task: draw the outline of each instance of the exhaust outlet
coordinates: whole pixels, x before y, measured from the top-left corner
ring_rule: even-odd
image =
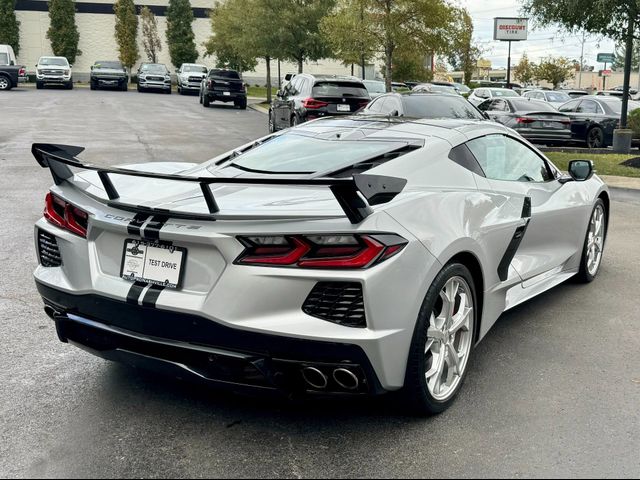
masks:
[[[346,390],[352,391],[357,389],[359,386],[359,379],[354,373],[347,369],[343,368],[338,368],[333,371],[333,378],[338,385]]]
[[[328,385],[328,377],[323,372],[316,368],[312,367],[307,367],[302,370],[302,375],[306,383],[310,386],[316,389],[321,390],[325,389]]]
[[[59,311],[58,313],[54,308],[49,305],[45,305],[44,308],[44,310],[48,317],[54,320],[55,320],[57,315],[59,315]]]

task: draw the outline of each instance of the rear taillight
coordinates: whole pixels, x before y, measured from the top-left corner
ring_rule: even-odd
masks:
[[[529,124],[535,122],[536,120],[531,118],[525,117],[519,117],[515,119],[518,124]]]
[[[362,235],[340,234],[331,235],[292,235],[270,236],[243,236],[238,238],[245,248],[241,255],[236,259],[235,263],[244,265],[281,266],[305,268],[326,268],[330,269],[351,268],[367,268],[377,264],[397,254],[406,246],[407,242],[404,238],[394,234],[383,234],[379,235],[371,234]]]
[[[359,108],[363,108],[367,106],[370,102],[369,100],[363,100],[365,101],[360,101],[358,104]]]
[[[68,203],[49,192],[45,198],[44,216],[48,221],[54,225],[67,230],[86,239],[88,224],[88,213]]]
[[[19,76],[24,77],[22,76],[26,76],[26,69],[23,67],[19,69]]]
[[[329,105],[328,102],[326,102],[318,100],[312,98],[308,98],[303,101],[302,106],[307,109],[317,109],[325,107]]]

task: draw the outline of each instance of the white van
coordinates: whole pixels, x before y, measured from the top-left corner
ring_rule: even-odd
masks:
[[[16,65],[16,57],[12,47],[8,45],[0,45],[0,65]]]

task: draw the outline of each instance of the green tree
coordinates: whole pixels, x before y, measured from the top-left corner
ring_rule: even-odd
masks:
[[[247,17],[247,13],[254,2],[250,0],[229,0],[223,3],[218,2],[211,11],[210,17],[213,34],[204,44],[206,55],[215,55],[218,68],[230,68],[242,72],[254,69],[257,64],[257,54],[245,24],[256,18],[255,12]]]
[[[574,77],[575,71],[575,66],[571,61],[564,57],[555,58],[550,56],[541,61],[539,65],[535,69],[535,78],[538,80],[543,80],[553,84],[554,89],[570,78]]]
[[[536,76],[536,67],[535,63],[529,61],[526,51],[522,56],[521,61],[513,68],[514,77],[518,79],[523,85],[531,84]]]
[[[459,18],[458,35],[454,38],[452,51],[448,55],[449,63],[457,70],[462,70],[464,73],[464,81],[468,86],[471,81],[479,59],[482,53],[482,49],[473,41],[473,34],[474,26],[471,17],[466,9],[461,9]]]
[[[439,53],[448,54],[454,47],[451,38],[457,38],[460,34],[460,11],[444,0],[362,0],[364,4],[364,16],[355,20],[363,23],[360,31],[330,30],[326,33],[330,35],[343,35],[341,42],[345,44],[357,42],[362,31],[366,32],[366,37],[370,42],[369,47],[376,52],[382,52],[382,59],[384,63],[386,86],[389,92],[393,78],[394,58],[411,58],[410,52],[419,52],[423,55]],[[353,15],[353,9],[348,8],[348,2],[338,5],[333,14],[337,16]]]
[[[375,42],[374,33],[364,21],[365,13],[368,4],[367,0],[338,0],[334,11],[321,20],[320,28],[321,32],[325,37],[333,53],[333,57],[342,61],[344,65],[357,64],[362,65],[374,58],[377,53],[374,48]]]
[[[192,24],[194,20],[193,11],[189,0],[169,0],[169,5],[166,12],[167,30],[166,34],[170,57],[174,66],[179,67],[184,63],[192,63],[196,61],[198,57],[195,41],[195,36],[192,28]]]
[[[49,5],[50,28],[48,29],[47,36],[51,43],[51,47],[54,55],[66,57],[70,64],[75,63],[76,57],[82,54],[78,47],[79,39],[79,34],[75,19],[75,4],[73,0],[50,0]]]
[[[15,12],[15,4],[16,0],[0,0],[0,44],[5,44],[10,45],[13,49],[15,54],[18,55],[20,50],[20,38],[19,34],[20,22],[17,20]]]
[[[142,31],[142,35],[143,47],[149,61],[157,64],[157,57],[159,52],[162,51],[162,44],[158,33],[156,16],[153,13],[148,6],[144,6],[140,12]]]
[[[626,49],[624,44],[620,43],[615,46],[615,60],[611,67],[611,68],[616,70],[624,68],[625,58],[625,51]],[[632,63],[631,70],[637,70],[640,66],[640,41],[635,40],[633,46]]]
[[[393,80],[402,82],[405,81],[414,81],[427,82],[433,80],[433,73],[430,65],[426,65],[427,56],[419,52],[410,50],[399,50],[394,54],[393,65]]]
[[[123,65],[131,69],[139,58],[139,54],[137,42],[138,19],[136,12],[136,8],[133,0],[116,0],[114,5],[115,21],[115,37],[119,52],[119,58]]]
[[[302,74],[304,61],[313,61],[329,57],[331,52],[325,35],[320,31],[320,22],[331,10],[335,4],[335,0],[281,0],[281,25],[283,25],[278,35],[281,49],[281,58],[298,63],[298,72]]]

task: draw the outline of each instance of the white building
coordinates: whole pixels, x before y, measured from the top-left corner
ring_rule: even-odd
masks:
[[[80,34],[79,49],[83,52],[76,60],[74,67],[74,80],[86,80],[92,64],[98,60],[114,60],[118,58],[117,46],[114,35],[115,21],[113,10],[113,0],[93,0],[89,1],[77,0],[76,5],[76,23]],[[16,0],[16,14],[21,23],[20,34],[20,52],[18,62],[26,66],[29,73],[34,70],[39,57],[43,55],[52,55],[50,43],[46,36],[49,25],[48,4],[47,0]],[[191,0],[195,19],[192,26],[195,36],[197,50],[201,53],[198,61],[211,67],[215,65],[215,59],[211,57],[203,57],[204,51],[203,44],[211,34],[211,26],[209,18],[209,9],[213,7],[214,0]],[[136,5],[141,6],[147,5],[157,16],[159,33],[163,43],[163,48],[158,61],[167,65],[172,70],[176,67],[171,64],[165,37],[166,25],[165,13],[169,0],[135,0]],[[310,62],[305,65],[305,71],[311,73],[350,74],[351,68],[333,60],[323,60],[316,62]],[[266,66],[261,62],[254,72],[244,72],[244,78],[251,84],[265,84]],[[281,67],[282,77],[285,73],[297,71],[297,65],[290,63],[282,63]],[[140,63],[147,60],[144,56],[141,38],[139,38]],[[275,82],[277,78],[277,61],[272,63],[272,76]]]

